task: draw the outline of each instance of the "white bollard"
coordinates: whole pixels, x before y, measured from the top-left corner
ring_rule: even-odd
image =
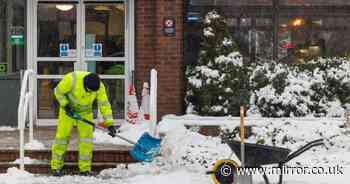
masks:
[[[157,128],[157,71],[154,69],[152,69],[151,72],[151,81],[150,98],[150,121],[151,119],[150,126],[150,132],[151,136],[156,137],[158,137]]]
[[[345,116],[346,120],[345,126],[348,128],[350,128],[350,108],[345,114],[346,118]]]

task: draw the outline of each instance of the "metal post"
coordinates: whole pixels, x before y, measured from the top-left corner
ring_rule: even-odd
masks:
[[[244,129],[244,108],[242,105],[240,108],[240,132],[241,148],[241,167],[244,167],[245,165],[245,154],[244,137],[245,132]]]
[[[25,122],[25,118],[27,114],[28,108],[28,104],[32,97],[32,93],[30,92],[25,95],[24,105],[22,110],[24,110],[21,116],[20,126],[20,169],[23,170],[24,170],[24,134]]]
[[[151,119],[150,128],[150,132],[152,136],[156,137],[158,136],[157,133],[157,71],[154,69],[152,69],[151,72],[151,81],[150,98],[150,121]]]
[[[244,110],[245,112],[244,106],[241,106],[240,109],[240,130],[241,148],[241,167],[244,168],[245,166],[245,149],[244,140],[245,136],[244,119]],[[239,175],[238,178],[238,184],[252,184],[252,175]]]
[[[345,115],[346,115],[345,119],[346,117],[346,123],[345,124],[347,128],[350,128],[350,109],[348,109]]]
[[[30,92],[31,96],[29,100],[29,108],[28,106],[29,112],[29,142],[33,142],[34,138],[33,131],[34,111],[33,107],[34,103],[34,100],[33,95],[30,91],[29,94]]]
[[[20,170],[22,170],[23,172],[24,168],[24,124],[22,120],[19,121],[20,125],[19,124],[20,128]]]

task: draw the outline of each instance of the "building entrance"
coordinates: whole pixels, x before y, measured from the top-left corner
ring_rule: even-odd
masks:
[[[28,68],[33,68],[38,74],[37,78],[33,85],[36,87],[36,117],[38,125],[55,124],[58,114],[58,104],[54,98],[53,89],[66,73],[77,70],[95,72],[99,74],[106,86],[113,112],[113,119],[124,119],[125,113],[125,94],[132,62],[131,52],[133,43],[130,24],[131,13],[130,8],[132,1],[101,1],[79,0],[57,1],[34,1],[28,0],[29,6],[33,8],[28,10],[28,20],[31,24],[27,26],[31,35],[28,41],[30,47]],[[95,118],[99,117],[96,110]]]

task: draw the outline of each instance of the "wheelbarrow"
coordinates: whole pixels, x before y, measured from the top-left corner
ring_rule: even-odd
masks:
[[[245,143],[245,153],[244,158],[245,168],[260,168],[264,165],[273,164],[278,164],[278,168],[282,171],[284,164],[305,152],[313,147],[323,145],[323,139],[318,139],[308,143],[297,150],[291,153],[290,154],[291,150],[286,148],[278,147],[263,145],[259,144]],[[222,139],[223,142],[227,144],[234,153],[239,157],[237,158],[242,158],[241,151],[241,142],[228,139]],[[278,184],[282,184],[283,176],[283,172],[279,172],[279,179]],[[270,184],[269,180],[265,173],[263,173],[263,177],[266,184]],[[228,181],[228,178],[222,178],[223,181]],[[219,173],[211,172],[211,174],[217,174]],[[219,172],[221,169],[216,170]],[[234,180],[229,180],[232,181]]]

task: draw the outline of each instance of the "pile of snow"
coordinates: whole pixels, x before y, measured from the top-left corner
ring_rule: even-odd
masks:
[[[211,168],[211,167],[217,160],[222,159],[228,159],[231,153],[231,151],[227,145],[222,143],[220,138],[216,137],[207,137],[195,132],[192,132],[184,127],[183,124],[167,123],[166,121],[162,121],[159,125],[159,133],[165,135],[162,140],[161,147],[161,153],[164,157],[168,164],[172,165],[174,167],[186,167],[195,171],[199,171],[204,172]],[[239,163],[239,161],[235,155],[231,158]]]
[[[22,171],[17,168],[13,167],[14,168],[9,168],[5,174],[1,174],[0,177],[1,184],[22,184],[31,181],[34,176],[34,175],[25,171]]]
[[[37,140],[32,140],[32,141],[25,144],[25,149],[28,150],[42,150],[46,149],[45,145],[44,144]]]
[[[207,137],[197,133],[186,129],[183,124],[172,123],[161,121],[165,123],[160,123],[158,130],[160,134],[165,135],[162,139],[161,152],[165,159],[161,163],[170,167],[181,167],[185,166],[189,168],[207,171],[216,160],[221,159],[227,159],[231,152],[227,145],[221,143],[220,138],[214,137]],[[149,132],[149,121],[142,121],[135,124],[123,124],[119,130],[122,132],[119,135],[136,142],[144,132]],[[107,143],[121,145],[126,145],[130,146],[130,144],[118,138],[112,138],[105,132],[98,130],[94,131],[94,139],[95,143]]]
[[[151,121],[139,121],[135,124],[125,123],[123,123],[119,129],[120,131],[119,135],[135,142],[139,139],[144,132],[149,132],[150,126]],[[120,145],[125,145],[130,146],[130,143],[127,142],[116,137],[112,138],[112,137],[108,135],[108,133],[102,130],[96,129],[94,133],[94,142],[98,144],[99,143],[106,144],[104,143]]]
[[[24,157],[24,164],[41,164],[46,162],[42,160],[33,159],[29,157]],[[21,159],[19,158],[12,162],[14,164],[21,164]]]

